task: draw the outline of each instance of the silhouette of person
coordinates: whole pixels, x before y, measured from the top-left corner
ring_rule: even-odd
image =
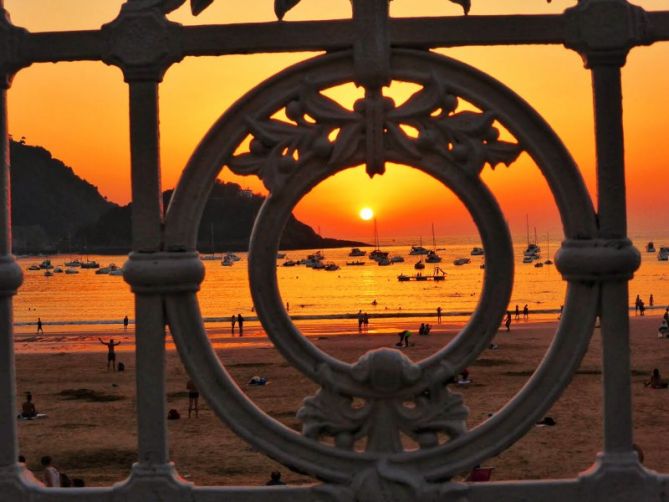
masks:
[[[235,330],[235,326],[237,319],[235,315],[233,314],[231,317],[231,333],[234,334]]]
[[[654,297],[652,293],[651,293],[649,297],[649,306],[652,307],[654,306]]]
[[[359,310],[357,317],[358,322],[358,326],[359,334],[360,332],[361,334],[364,321],[364,316],[361,310]]]
[[[39,333],[44,334],[42,320],[41,322],[41,318],[38,317],[37,324],[37,331],[38,335]]]
[[[126,329],[128,328],[129,320],[128,316],[126,315],[123,320],[124,329]]]
[[[26,392],[26,401],[22,405],[21,418],[32,418],[37,416],[37,411],[33,402],[32,401],[32,396],[31,392]]]
[[[641,301],[640,296],[638,293],[635,300],[635,315],[638,315],[640,308],[640,303]]]
[[[645,305],[642,299],[639,302],[639,314],[640,316],[644,316],[645,314]]]
[[[515,308],[515,320],[519,320],[520,316],[520,312],[519,305],[516,305]]]
[[[244,319],[241,314],[238,314],[237,319],[237,321],[239,329],[239,333],[240,337],[243,336],[243,327]]]
[[[273,471],[270,475],[270,479],[266,484],[266,486],[282,485],[286,485],[285,484],[281,479],[281,473],[277,471]]]
[[[510,331],[511,319],[511,312],[509,311],[507,311],[507,313],[505,321],[506,331],[508,332]]]
[[[199,396],[199,392],[192,380],[188,380],[186,385],[188,392],[189,403],[188,406],[188,417],[191,418],[191,414],[194,410],[196,418],[198,417],[199,409],[198,404]]]
[[[107,364],[107,371],[110,367],[110,364],[114,372],[116,371],[116,367],[115,360],[116,362],[115,346],[121,345],[121,342],[116,342],[112,339],[109,340],[109,342],[104,342],[100,337],[99,339],[100,343],[108,347]]]
[[[437,309],[437,320],[438,324],[440,324],[442,319],[442,310],[441,306],[438,306]]]
[[[530,319],[529,318],[529,309],[527,304],[526,303],[523,309],[523,318],[526,320]]]
[[[369,323],[369,317],[368,313],[365,312],[363,315],[363,328],[366,333],[368,331]]]

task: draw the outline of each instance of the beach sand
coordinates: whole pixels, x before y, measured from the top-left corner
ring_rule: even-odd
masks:
[[[44,337],[37,341],[17,340],[18,407],[25,391],[32,392],[38,411],[49,414],[46,419],[18,422],[20,450],[38,476],[42,474],[38,462],[42,455],[52,455],[55,466],[72,477],[82,477],[89,486],[109,485],[126,477],[136,457],[135,372],[132,333],[113,328],[103,331],[77,333],[74,340],[66,334]],[[587,355],[568,389],[547,414],[556,420],[555,427],[536,427],[509,449],[483,464],[495,467],[493,479],[572,478],[592,464],[602,444],[601,338],[597,328]],[[309,483],[315,480],[290,471],[255,451],[253,447],[240,440],[215,416],[201,397],[199,418],[187,419],[187,376],[175,350],[167,351],[167,407],[179,410],[182,419],[168,422],[171,457],[183,477],[200,485],[264,485],[271,470],[280,470],[287,483]],[[245,392],[260,408],[291,428],[301,429],[295,414],[304,398],[314,394],[318,386],[292,368],[263,336],[259,326],[248,325],[245,338],[231,338],[228,326],[219,326],[211,330],[220,358]],[[557,322],[514,322],[510,333],[500,332],[496,339],[498,350],[486,350],[469,369],[474,383],[466,387],[457,387],[470,410],[468,428],[474,427],[503,406],[520,389],[541,360],[553,336]],[[647,468],[669,471],[669,453],[663,440],[669,433],[669,390],[651,390],[642,385],[654,367],[669,377],[669,339],[657,339],[658,316],[631,317],[632,381],[634,405],[635,442],[643,449]],[[433,323],[432,335],[421,338],[414,333],[421,320],[386,320],[370,323],[370,335],[358,335],[355,321],[339,321],[299,324],[318,347],[336,357],[352,362],[369,349],[394,346],[398,339],[396,332],[406,327],[413,330],[412,343],[404,352],[415,361],[427,356],[452,339],[459,326]],[[127,365],[123,373],[106,372],[105,347],[97,342],[97,336],[122,340],[117,360]],[[246,383],[254,374],[268,378],[269,385],[254,388]]]

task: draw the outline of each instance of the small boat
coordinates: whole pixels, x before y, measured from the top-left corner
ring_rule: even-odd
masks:
[[[55,267],[53,270],[54,273],[63,273],[63,269],[60,267]]]
[[[232,266],[234,262],[233,261],[228,255],[225,255],[222,260],[221,263],[222,266]]]
[[[32,265],[28,267],[28,270],[32,271],[36,271],[41,270],[41,269],[39,265]]]
[[[385,260],[389,261],[388,258],[389,253],[384,251],[378,250],[373,250],[368,255],[369,259],[376,261]]]
[[[346,262],[346,265],[349,266],[364,266],[365,264],[365,262],[361,261],[355,261],[351,262]]]
[[[417,270],[421,270],[425,268],[425,265],[422,260],[419,260],[418,262],[414,264],[414,268]]]
[[[425,248],[422,246],[412,246],[410,251],[409,254],[412,255],[427,255],[429,251],[429,250]]]
[[[454,265],[459,266],[467,264],[468,264],[472,261],[468,258],[458,258],[453,261]]]
[[[53,268],[53,265],[52,265],[50,260],[46,259],[48,260],[44,260],[39,264],[39,268],[42,269],[48,270]]]
[[[50,270],[46,270],[44,274],[44,276],[48,277],[53,276],[53,274]]]
[[[646,246],[646,252],[651,253],[655,253],[656,251],[654,244],[652,241],[649,241]]]
[[[200,259],[204,261],[214,261],[219,260],[222,258],[221,257],[215,254],[206,254],[204,255],[200,255]]]
[[[439,263],[443,260],[442,259],[435,251],[428,251],[425,260],[426,263]]]
[[[470,256],[483,256],[485,253],[484,249],[481,247],[473,247],[470,254],[472,255]]]
[[[660,261],[668,261],[669,259],[669,247],[660,247],[660,249],[657,255],[657,259]]]
[[[533,262],[535,258],[531,255],[525,255],[523,258],[523,263],[530,264],[528,263],[533,263]]]
[[[114,264],[110,264],[109,266],[100,268],[95,271],[95,274],[100,275],[122,275],[122,270]],[[118,271],[121,273],[116,273]]]
[[[376,260],[378,265],[381,266],[388,266],[392,264],[391,260],[388,259],[387,256],[385,257],[383,257]]]
[[[229,258],[230,261],[235,262],[239,261],[242,259],[234,253],[230,252],[229,252],[224,256],[224,260],[225,258]]]
[[[393,263],[401,263],[405,261],[403,257],[401,256],[394,256],[390,258],[390,261]]]
[[[82,263],[78,260],[71,260],[73,261],[68,261],[63,264],[67,267],[73,268],[80,267],[81,267]]]
[[[297,262],[293,260],[288,260],[284,262],[283,262],[282,266],[287,267],[292,267],[298,265],[298,262]]]
[[[323,266],[326,271],[335,271],[340,269],[340,267],[334,263],[329,263]]]
[[[397,276],[398,281],[402,282],[406,282],[411,280],[411,277],[402,273]]]
[[[535,268],[541,268],[545,265],[543,263],[539,261],[540,262],[536,262],[534,265]]]
[[[110,266],[110,270],[109,275],[114,276],[122,276],[123,274],[123,270],[121,267],[117,267],[117,266],[113,264],[111,265]]]
[[[362,251],[361,249],[357,248],[352,248],[348,256],[353,257],[359,257],[364,256],[366,255],[366,251]]]
[[[89,261],[87,260],[86,262],[82,262],[80,266],[81,266],[82,269],[97,269],[101,266],[95,261]]]
[[[74,268],[67,268],[64,273],[68,275],[77,274],[79,274],[79,271]]]

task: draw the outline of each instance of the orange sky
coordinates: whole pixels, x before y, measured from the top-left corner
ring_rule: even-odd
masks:
[[[19,73],[9,94],[10,131],[15,137],[26,136],[27,143],[45,146],[111,200],[124,204],[130,199],[127,88],[118,69],[99,63],[38,64]],[[370,224],[358,220],[358,209],[368,205],[377,211],[381,236],[412,237],[422,235],[428,239],[432,221],[439,235],[473,233],[471,221],[459,202],[442,186],[409,168],[390,166],[387,174],[370,181],[360,167],[327,180],[304,199],[296,211],[297,216],[327,235],[370,239]],[[443,52],[495,76],[533,105],[560,135],[578,163],[593,194],[595,185],[590,77],[577,54],[556,46],[451,49]],[[669,43],[634,49],[623,72],[630,223],[632,234],[669,235],[669,206],[667,202],[669,142],[663,138],[668,128]],[[161,87],[161,135],[164,189],[173,187],[194,148],[217,117],[242,94],[279,70],[310,55],[308,54],[231,56],[219,58],[189,58],[169,70]],[[526,213],[541,232],[559,233],[556,210],[542,179],[527,157],[508,168],[485,169],[484,178],[500,201],[513,232],[524,235]],[[34,31],[95,28],[114,18],[122,2],[117,0],[5,0],[14,23]],[[183,24],[199,24],[273,20],[273,0],[245,0],[243,11],[236,2],[218,0],[197,19],[184,7],[170,17]],[[577,2],[573,1],[473,0],[472,14],[511,13],[556,13]],[[350,2],[343,0],[305,0],[286,16],[287,20],[343,18],[350,16]],[[459,7],[445,0],[394,0],[391,4],[392,16],[458,14]],[[649,0],[636,2],[648,10],[669,10],[669,0]],[[260,192],[261,184],[253,178],[235,178],[227,172],[222,176]]]

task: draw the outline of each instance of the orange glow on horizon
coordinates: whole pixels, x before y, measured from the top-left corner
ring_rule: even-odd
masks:
[[[112,201],[125,205],[130,199],[128,92],[119,69],[101,63],[36,64],[19,72],[9,93],[9,128],[15,139],[25,135],[27,144],[44,146]],[[429,236],[432,220],[438,235],[476,234],[469,214],[455,196],[436,181],[415,170],[402,166],[389,165],[386,175],[369,180],[362,167],[347,170],[319,185],[298,204],[295,216],[328,236],[371,239],[370,222],[351,217],[350,208],[370,207],[383,218],[378,220],[381,238]],[[560,46],[462,47],[437,51],[481,69],[511,88],[541,114],[561,138],[577,162],[590,193],[596,197],[594,134],[590,75],[577,54]],[[216,119],[244,93],[282,69],[316,54],[293,53],[240,56],[189,58],[169,69],[160,88],[162,168],[163,189],[174,188],[190,155]],[[630,233],[669,232],[669,208],[664,201],[669,178],[669,144],[663,137],[669,112],[669,100],[664,98],[669,84],[669,70],[659,62],[669,60],[669,43],[632,49],[623,72],[624,111]],[[524,234],[526,213],[541,232],[560,233],[559,217],[547,184],[528,155],[524,154],[511,166],[485,167],[481,177],[495,195],[514,233]],[[4,0],[13,22],[32,31],[96,28],[116,17],[123,0],[50,2],[39,0]],[[199,17],[192,17],[186,4],[169,18],[184,24],[208,24],[274,20],[271,0],[248,0],[242,7],[218,0]],[[575,0],[555,0],[550,4],[520,0],[476,0],[470,15],[510,13],[557,13],[576,4]],[[459,6],[442,0],[395,0],[390,4],[392,16],[460,15]],[[304,0],[286,16],[287,21],[350,17],[350,2],[334,2],[326,8],[317,0]],[[226,168],[219,177],[264,194],[261,180],[233,175]],[[361,91],[350,84],[327,93],[349,106]],[[388,92],[398,104],[417,89],[410,84],[394,84]],[[669,9],[667,2],[644,0],[634,2],[648,10]]]

